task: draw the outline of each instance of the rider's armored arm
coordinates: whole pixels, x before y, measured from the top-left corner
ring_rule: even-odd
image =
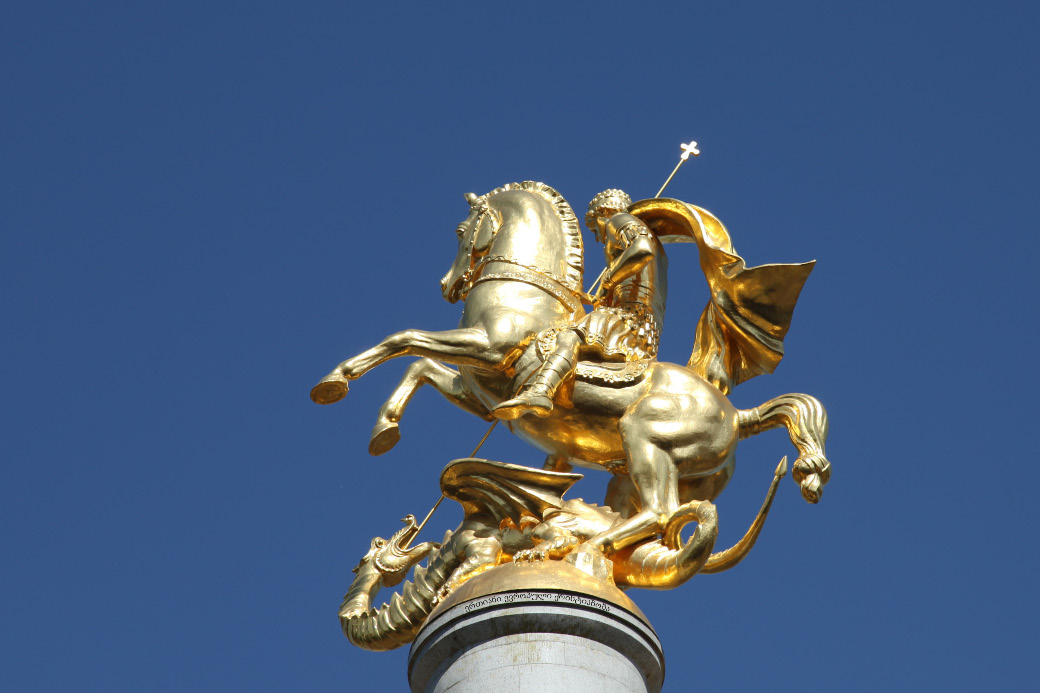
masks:
[[[612,263],[602,284],[606,290],[639,273],[654,257],[656,250],[651,232],[641,220],[627,213],[621,213],[613,216],[607,224],[607,231],[616,237],[621,248],[621,253]]]

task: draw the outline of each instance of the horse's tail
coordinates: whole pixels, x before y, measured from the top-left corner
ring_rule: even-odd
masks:
[[[825,455],[825,443],[828,432],[828,420],[826,410],[816,398],[803,394],[787,394],[772,399],[757,407],[738,411],[739,434],[742,439],[783,425],[787,430],[791,441],[800,454],[794,465],[792,478],[800,484],[802,496],[810,503],[817,503],[822,495],[823,487],[830,479],[830,464]]]

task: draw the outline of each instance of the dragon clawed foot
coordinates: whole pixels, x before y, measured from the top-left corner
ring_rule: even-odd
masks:
[[[534,562],[547,560],[549,556],[548,552],[544,549],[536,548],[519,551],[515,554],[513,560],[514,563]]]
[[[520,551],[516,553],[513,560],[515,563],[540,561],[563,558],[579,545],[580,541],[577,537],[568,532],[555,532],[547,539],[543,539],[533,548]]]
[[[528,563],[536,561],[547,561],[551,559],[561,559],[570,554],[574,547],[581,543],[579,539],[569,532],[560,532],[556,531],[547,538],[542,538],[534,548],[526,548],[516,554],[513,558],[513,563]]]

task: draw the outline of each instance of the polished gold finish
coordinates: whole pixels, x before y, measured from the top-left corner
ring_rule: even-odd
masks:
[[[788,330],[798,296],[815,263],[775,264],[747,268],[744,261],[735,251],[728,232],[722,223],[707,210],[672,199],[643,200],[633,205],[632,213],[645,221],[663,242],[692,242],[698,245],[700,266],[709,284],[710,299],[697,325],[695,344],[687,366],[727,394],[734,386],[755,376],[772,372],[783,357],[783,340]]]
[[[625,211],[631,204],[631,198],[621,190],[611,189],[597,195],[590,204],[586,222],[596,233],[597,239],[604,242],[607,267],[597,280],[600,286],[593,298],[594,309],[563,328],[550,328],[541,333],[538,344],[541,361],[532,378],[515,397],[494,407],[491,413],[499,419],[513,420],[530,413],[543,418],[550,416],[556,391],[576,374],[579,360],[602,362],[619,361],[648,361],[656,355],[665,301],[663,277],[664,250],[643,222]]]
[[[698,572],[719,572],[731,568],[747,555],[764,525],[779,480],[786,472],[786,458],[781,462],[759,514],[745,536],[734,547],[711,554],[717,535],[717,516],[713,503],[695,500],[682,506],[669,520],[661,537],[646,537],[608,558],[585,542],[621,519],[613,509],[561,497],[582,475],[544,470],[467,457],[450,463],[441,474],[442,494],[462,504],[465,520],[439,544],[423,543],[411,549],[402,548],[417,532],[413,516],[405,517],[405,527],[388,540],[377,537],[355,571],[356,577],[341,606],[340,619],[345,634],[356,646],[376,650],[390,649],[409,642],[434,609],[447,599],[449,605],[473,598],[474,589],[465,589],[472,578],[494,572],[481,580],[480,591],[546,587],[564,574],[573,587],[576,580],[587,594],[602,596],[616,593],[612,586],[674,589]],[[412,565],[414,582],[405,582],[399,596],[375,609],[371,604],[382,588],[395,586]],[[683,544],[679,533],[691,521],[698,524],[691,538]],[[628,601],[604,596],[631,611],[638,612]],[[528,567],[500,568],[510,563]],[[426,566],[417,565],[425,557]]]
[[[609,602],[628,611],[650,626],[649,621],[633,600],[610,582],[598,579],[564,561],[548,561],[544,562],[515,562],[501,565],[468,581],[440,602],[430,613],[428,621],[456,605],[489,595],[522,590],[561,590],[593,597]]]
[[[778,468],[758,518],[737,546],[712,555],[718,527],[714,502],[733,473],[738,440],[782,425],[799,453],[793,475],[807,501],[817,503],[831,471],[824,450],[828,422],[823,407],[812,396],[788,393],[753,409],[737,410],[725,396],[733,386],[777,367],[797,297],[814,263],[746,267],[720,221],[704,209],[673,199],[647,199],[617,210],[622,191],[606,191],[595,199],[589,215],[608,264],[600,290],[590,297],[582,291],[583,245],[575,214],[560,194],[545,184],[526,181],[468,197],[469,214],[457,229],[459,253],[440,285],[445,299],[467,304],[458,329],[441,331],[404,330],[340,364],[311,391],[312,400],[325,405],[343,398],[350,382],[390,358],[418,356],[381,409],[370,442],[370,453],[385,454],[400,438],[399,423],[413,394],[424,384],[432,385],[454,404],[486,420],[505,419],[510,430],[548,454],[544,471],[474,459],[455,461],[441,476],[442,494],[462,504],[466,519],[438,545],[408,546],[419,530],[413,518],[389,542],[377,538],[361,563],[340,613],[345,633],[357,645],[381,650],[408,642],[435,604],[475,576],[511,561],[545,564],[566,561],[595,579],[654,589],[674,588],[697,573],[726,570],[747,555],[760,531],[787,463]],[[695,344],[687,365],[658,362],[655,357],[667,294],[666,243],[695,242],[711,295],[697,325]],[[603,507],[562,497],[579,476],[569,471],[575,465],[614,473]],[[377,592],[398,580],[413,565],[414,577],[387,606],[371,608]],[[696,521],[693,538],[681,543],[679,529]]]
[[[787,457],[785,456],[778,465],[764,501],[752,525],[738,543],[726,550],[713,554],[699,572],[707,574],[722,572],[733,567],[745,558],[753,547],[764,525],[780,482],[787,472]]]
[[[587,541],[616,523],[621,515],[610,508],[561,497],[582,475],[531,468],[467,457],[450,463],[441,474],[442,495],[462,504],[464,521],[439,544],[423,543],[409,550],[402,547],[417,533],[413,516],[405,517],[405,527],[388,540],[377,537],[355,571],[356,577],[340,608],[340,619],[345,635],[357,646],[378,651],[409,643],[435,607],[447,598],[453,603],[471,598],[472,591],[462,588],[473,578],[493,570],[481,590],[506,591],[522,586],[532,590],[565,574],[571,583],[580,582],[585,592],[594,595],[614,594],[612,586],[674,589],[698,572],[719,572],[735,565],[748,553],[763,525],[782,470],[778,469],[767,500],[747,535],[734,547],[712,555],[717,533],[717,516],[713,503],[695,500],[682,506],[668,521],[661,537],[646,537],[608,559]],[[414,565],[413,582],[405,582],[400,593],[377,609],[371,605],[381,589],[399,584],[404,574]],[[698,523],[693,535],[683,544],[680,531],[692,521]],[[510,563],[531,566],[500,571],[499,567]],[[628,602],[606,597],[637,613]],[[533,581],[525,585],[518,576],[533,576]],[[417,564],[426,557],[426,566]]]

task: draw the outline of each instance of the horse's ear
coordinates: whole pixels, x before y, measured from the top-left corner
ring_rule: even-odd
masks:
[[[466,199],[467,203],[471,205],[479,199],[475,193],[469,192],[464,194],[464,198]]]

